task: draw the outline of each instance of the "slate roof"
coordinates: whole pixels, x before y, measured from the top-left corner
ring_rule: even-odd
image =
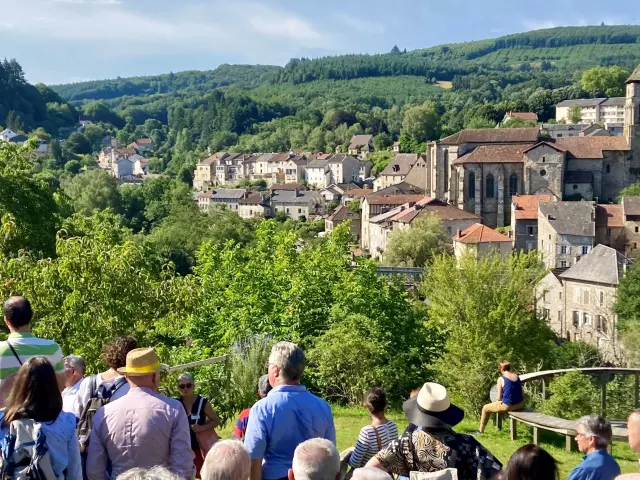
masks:
[[[596,205],[596,217],[595,221],[596,227],[602,227],[617,228],[624,227],[624,213],[622,205],[614,204],[603,204],[601,205]]]
[[[565,184],[591,184],[593,180],[593,172],[589,171],[567,171],[565,174]]]
[[[350,155],[344,154],[336,154],[327,159],[326,160],[327,163],[342,163],[349,158],[359,162],[356,158]]]
[[[634,216],[640,216],[640,196],[625,196],[622,200],[624,207],[624,214]]]
[[[354,136],[353,136],[350,142],[349,148],[351,149],[355,149],[369,145],[369,143],[373,141],[373,136],[371,135],[356,135]]]
[[[357,212],[354,212],[348,209],[347,205],[341,205],[334,211],[335,212],[326,219],[329,221],[343,221],[348,219],[355,220],[361,220],[361,214]]]
[[[575,264],[563,273],[558,276],[564,279],[612,285],[618,285],[620,280],[624,274],[625,265],[630,264],[630,260],[614,249],[605,245],[599,244],[591,250],[588,254],[584,256]]]
[[[469,244],[504,242],[513,242],[510,238],[486,226],[479,223],[477,223],[459,233],[452,239],[458,243]]]
[[[481,145],[477,147],[472,151],[466,154],[452,162],[453,165],[471,163],[523,163],[523,153],[530,148],[530,145],[514,144],[510,145]]]
[[[326,159],[317,159],[310,161],[307,165],[307,169],[312,168],[322,168],[326,167],[328,163]]]
[[[28,137],[24,135],[19,134],[9,138],[7,141],[10,143],[22,143],[27,141],[28,139]]]
[[[638,65],[632,73],[628,80],[627,79],[626,83],[636,82],[640,82],[640,65]]]
[[[498,129],[494,128],[482,129],[466,129],[444,138],[438,142],[444,145],[458,145],[466,143],[536,143],[540,133],[538,127],[530,127],[526,128],[504,128]]]
[[[437,215],[442,221],[465,220],[474,220],[478,222],[482,221],[480,216],[479,216],[439,201],[433,201],[419,208],[415,209],[398,218],[396,221],[403,223],[410,223],[417,219],[430,215]]]
[[[397,154],[392,158],[390,162],[387,166],[380,174],[380,176],[391,175],[391,176],[398,175],[406,176],[409,171],[418,160],[421,156],[418,154]]]
[[[298,191],[296,194],[296,191],[282,190],[278,190],[273,193],[272,199],[272,203],[281,204],[300,204],[307,205],[310,201],[318,199],[319,194],[314,191]]]
[[[552,194],[544,194],[542,195],[516,195],[512,197],[512,202],[514,206],[516,220],[537,220],[538,216],[538,206],[540,202],[548,202],[552,201]]]
[[[345,191],[344,196],[352,197],[356,199],[367,196],[373,193],[373,189],[354,188],[349,190]]]
[[[296,183],[287,183],[283,184],[273,184],[269,189],[273,191],[278,190],[286,190],[290,191],[298,189],[299,190],[309,190],[308,187],[302,184]]]
[[[566,100],[561,102],[556,105],[556,107],[569,107],[577,105],[584,107],[588,107],[595,106],[599,105],[608,98],[594,98],[592,99],[580,99]]]
[[[369,198],[377,196],[392,195],[423,195],[426,191],[422,188],[405,182],[401,182],[379,190],[367,196]]]
[[[625,151],[630,149],[624,136],[594,136],[592,137],[565,137],[556,139],[555,144],[569,153],[571,157],[578,159],[603,159],[603,151]]]
[[[268,193],[254,191],[249,193],[246,197],[239,200],[238,203],[245,205],[258,205],[269,206],[269,200],[271,195]]]
[[[605,106],[624,106],[626,102],[626,97],[610,97],[612,98],[608,98],[600,105]]]
[[[223,199],[239,199],[243,198],[247,191],[244,189],[215,189],[210,191],[211,193],[210,198]]]
[[[222,157],[228,154],[226,153],[228,152],[217,152],[202,160],[198,163],[198,165],[203,166],[209,166],[213,164]]]
[[[543,202],[539,203],[539,213],[544,216],[558,234],[563,235],[588,236],[595,236],[595,211],[594,202],[576,201],[563,201],[559,202]]]

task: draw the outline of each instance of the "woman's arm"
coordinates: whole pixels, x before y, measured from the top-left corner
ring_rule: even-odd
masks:
[[[500,401],[502,400],[502,396],[503,386],[504,381],[502,377],[500,377],[497,382],[497,400]]]
[[[368,437],[366,427],[363,427],[360,432],[354,449],[349,459],[349,464],[353,469],[358,468],[363,466],[364,455],[368,449]]]
[[[206,430],[213,429],[219,425],[220,425],[220,419],[214,411],[209,400],[207,400],[204,409],[204,413],[206,417],[207,421],[202,425],[193,425],[192,428],[195,433]]]

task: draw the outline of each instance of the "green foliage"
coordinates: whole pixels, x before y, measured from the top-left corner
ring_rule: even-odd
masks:
[[[347,203],[347,208],[351,211],[355,213],[360,213],[361,211],[361,200],[359,199],[353,199]]]
[[[623,197],[630,196],[640,196],[640,182],[637,182],[622,189],[619,194],[618,199],[621,203]]]
[[[423,267],[432,257],[444,251],[450,240],[449,236],[443,229],[440,217],[433,215],[426,216],[416,219],[408,230],[397,230],[393,231],[388,241],[388,246],[384,256],[384,262],[390,266]]]
[[[83,154],[90,154],[93,152],[91,143],[82,133],[74,132],[69,137],[66,141],[64,145],[64,150],[72,154],[82,155]]]
[[[385,169],[391,161],[393,157],[393,153],[388,151],[377,151],[368,155],[367,160],[373,161],[372,174],[377,175]]]
[[[618,66],[612,66],[610,67],[597,67],[591,68],[583,72],[581,82],[581,86],[583,90],[593,97],[615,97],[624,96],[625,92],[625,81],[630,77],[630,72]]]
[[[579,372],[570,372],[562,376],[554,378],[550,383],[548,387],[548,392],[551,396],[543,404],[543,413],[567,419],[576,419],[582,416],[594,413],[599,411],[599,397],[598,390],[590,377]]]
[[[533,121],[529,121],[518,118],[512,118],[504,122],[500,126],[500,128],[518,128],[535,127],[537,124]]]
[[[61,187],[64,193],[68,196],[75,211],[89,216],[95,210],[99,210],[110,209],[114,211],[119,211],[120,207],[120,196],[118,190],[117,180],[101,169],[94,169],[69,178],[63,178],[61,182]]]
[[[429,140],[433,140],[439,138],[440,129],[439,116],[435,103],[428,101],[421,105],[410,108],[405,113],[402,125],[402,134],[407,136],[411,140],[417,143],[423,143]]]
[[[573,105],[569,108],[568,113],[568,119],[570,123],[574,124],[578,124],[581,122],[582,118],[582,108],[578,105]]]
[[[458,262],[451,256],[437,256],[427,270],[421,292],[430,304],[430,317],[446,334],[446,346],[442,359],[436,363],[438,378],[460,396],[459,400],[464,408],[476,413],[488,399],[489,390],[494,383],[498,362],[503,359],[509,359],[519,371],[536,370],[547,365],[553,345],[554,335],[546,324],[536,317],[535,310],[530,308],[535,298],[534,288],[545,272],[540,268],[536,253],[532,252],[504,259],[497,255],[487,255],[477,259],[472,255],[463,256]]]

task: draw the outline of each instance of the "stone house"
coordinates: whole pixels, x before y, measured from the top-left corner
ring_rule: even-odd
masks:
[[[453,237],[454,253],[457,259],[459,259],[466,254],[471,253],[477,256],[480,256],[495,252],[499,253],[503,257],[510,255],[512,251],[512,242],[510,238],[496,231],[485,225],[477,223],[464,230],[458,230],[457,234]]]
[[[201,209],[207,211],[214,207],[225,208],[228,210],[238,212],[239,210],[239,203],[247,194],[247,190],[243,189],[226,189],[222,188],[208,191],[201,193],[198,197],[198,204]]]
[[[613,204],[605,204],[601,205],[596,205],[595,230],[595,244],[602,244],[606,246],[611,247],[623,254],[625,253],[625,226],[623,205]]]
[[[594,246],[595,240],[595,219],[596,211],[594,202],[553,202],[539,203],[538,210],[538,250],[546,267],[550,269],[561,268],[568,268],[574,264],[583,256],[588,254]]]
[[[359,181],[361,165],[360,160],[350,155],[337,154],[325,159],[318,159],[310,161],[306,167],[306,179],[308,184],[319,189],[328,187],[332,184],[347,183]]]
[[[342,204],[346,204],[355,199],[360,200],[366,196],[374,193],[373,189],[365,188],[361,188],[352,188],[345,190],[341,197]]]
[[[373,135],[354,135],[351,140],[348,149],[348,153],[349,155],[366,157],[367,154],[374,151],[373,142]]]
[[[130,157],[123,157],[118,159],[112,164],[112,168],[111,170],[114,177],[119,179],[125,177],[134,176],[134,160]]]
[[[133,175],[140,176],[149,175],[149,160],[145,158],[137,158],[133,164]]]
[[[532,122],[538,122],[538,115],[533,112],[506,112],[504,117],[501,123],[504,123],[508,121],[513,119],[517,119]]]
[[[140,154],[142,154],[153,151],[154,147],[154,143],[152,139],[147,137],[146,137],[135,140],[126,147],[136,150]]]
[[[251,191],[246,193],[243,198],[238,201],[238,213],[240,217],[244,219],[259,218],[269,218],[272,216],[270,200],[272,194],[268,192]]]
[[[627,257],[635,259],[640,257],[640,196],[626,196],[622,198],[622,203],[624,219],[625,235],[625,254]]]
[[[392,227],[392,231],[411,229],[417,220],[433,215],[437,216],[441,220],[442,228],[450,237],[460,230],[465,230],[475,224],[481,222],[481,218],[474,214],[459,209],[454,206],[435,199],[431,199],[426,202],[417,202],[413,207],[402,212],[391,219]]]
[[[363,159],[361,160],[360,161],[360,166],[359,175],[358,179],[362,182],[370,178],[372,170],[373,164],[373,162],[369,160]]]
[[[336,208],[333,214],[325,219],[325,230],[327,233],[333,231],[334,228],[346,221],[350,221],[351,225],[350,229],[353,235],[355,240],[359,242],[361,233],[361,216],[360,212],[353,212],[345,205],[341,205]]]
[[[396,154],[387,166],[378,176],[374,182],[374,192],[395,184],[401,183],[415,164],[425,154]]]
[[[217,184],[216,169],[219,160],[230,155],[226,152],[218,152],[200,161],[196,166],[193,177],[193,186],[196,191],[206,191]]]
[[[617,295],[618,285],[625,273],[630,261],[615,249],[602,245],[598,245],[573,266],[557,276],[559,284],[554,282],[548,275],[538,289],[539,298],[538,309],[548,319],[553,330],[560,336],[573,341],[580,340],[598,347],[607,360],[620,360],[617,336],[617,316],[613,311]]]
[[[290,191],[288,190],[278,190],[273,193],[270,202],[272,211],[274,215],[278,212],[282,212],[288,217],[296,221],[302,218],[307,219],[312,215],[316,215],[321,213],[323,209],[323,199],[319,192],[310,190],[303,191],[297,190]]]
[[[527,252],[537,249],[538,241],[538,206],[540,202],[550,202],[554,200],[553,194],[542,194],[540,195],[516,195],[512,197],[511,220],[511,237],[513,241],[513,246],[516,252]]]

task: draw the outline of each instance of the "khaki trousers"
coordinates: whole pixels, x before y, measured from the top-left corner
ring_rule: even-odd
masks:
[[[524,401],[514,405],[507,405],[501,402],[502,401],[497,401],[483,406],[479,430],[479,431],[483,433],[491,413],[504,413],[512,411],[518,411],[524,409]]]

